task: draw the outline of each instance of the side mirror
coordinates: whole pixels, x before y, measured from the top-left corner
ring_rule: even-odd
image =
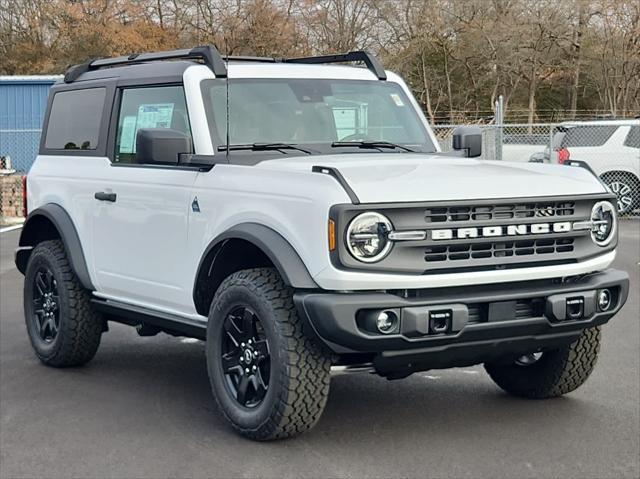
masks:
[[[156,164],[173,165],[178,164],[180,154],[193,152],[192,140],[190,136],[178,130],[159,128],[148,128],[143,129],[139,129],[136,136],[136,162],[143,164]]]
[[[453,132],[453,141],[452,145],[454,150],[464,150],[465,156],[473,158],[481,156],[482,152],[482,130],[478,127],[456,127]]]

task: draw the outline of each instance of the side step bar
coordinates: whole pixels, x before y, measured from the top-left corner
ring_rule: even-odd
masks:
[[[183,336],[190,337],[202,340],[206,340],[206,324],[174,315],[160,312],[141,307],[104,299],[94,298],[91,301],[97,310],[105,314],[108,320],[132,326],[142,325],[154,327],[161,331],[177,336]]]

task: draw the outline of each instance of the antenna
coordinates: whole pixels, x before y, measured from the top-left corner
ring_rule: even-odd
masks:
[[[229,160],[228,160],[230,149],[230,136],[229,132],[230,118],[229,95],[229,80],[228,73],[225,79],[226,85],[226,147],[226,159],[228,164]],[[226,36],[225,37],[226,65],[227,73],[229,68],[229,53],[228,42]]]

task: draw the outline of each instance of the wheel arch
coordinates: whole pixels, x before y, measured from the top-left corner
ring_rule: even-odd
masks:
[[[94,290],[87,266],[85,257],[77,230],[70,216],[62,206],[54,203],[49,203],[32,211],[27,218],[22,229],[19,241],[19,247],[15,255],[15,263],[18,270],[24,274],[27,266],[28,260],[34,248],[39,242],[56,239],[61,239],[71,266],[83,287],[89,290]]]
[[[198,313],[206,316],[216,291],[224,279],[233,273],[243,269],[258,267],[275,267],[286,285],[298,289],[315,289],[320,288],[312,278],[304,263],[296,251],[284,237],[271,228],[255,223],[244,223],[235,226],[213,239],[203,253],[200,260],[194,282],[193,291],[193,300]]]

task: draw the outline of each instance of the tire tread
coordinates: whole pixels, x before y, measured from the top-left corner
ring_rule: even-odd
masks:
[[[60,271],[62,276],[58,284],[58,295],[67,295],[69,306],[63,327],[58,334],[62,334],[61,340],[51,355],[46,355],[34,347],[37,356],[45,364],[55,367],[70,367],[83,365],[90,361],[95,355],[99,346],[103,329],[103,319],[93,308],[90,302],[90,294],[80,283],[67,257],[64,245],[61,240],[49,240],[40,243],[35,247],[32,256],[42,254],[46,256],[49,261],[56,264]],[[62,328],[62,317],[60,323]],[[25,282],[25,287],[29,286]]]
[[[244,286],[251,289],[269,303],[273,309],[276,329],[284,340],[285,348],[279,352],[280,358],[284,358],[284,366],[281,370],[281,384],[286,385],[277,395],[275,406],[265,422],[252,429],[243,428],[232,421],[218,400],[219,408],[235,429],[243,435],[256,440],[268,440],[285,438],[297,435],[313,427],[319,419],[324,409],[329,392],[331,358],[318,343],[305,335],[303,331],[303,326],[293,302],[293,290],[285,285],[277,271],[272,268],[256,268],[239,271],[233,274],[224,281],[216,293],[212,305],[214,309],[217,298],[233,287]]]
[[[600,347],[601,333],[601,327],[594,327],[585,330],[578,340],[563,348],[547,353],[547,358],[542,358],[541,363],[523,367],[512,364],[507,365],[496,363],[485,364],[485,369],[496,384],[504,390],[516,396],[538,399],[542,399],[560,396],[573,391],[579,387],[588,379],[596,364]],[[536,368],[531,370],[529,375],[526,368]]]

